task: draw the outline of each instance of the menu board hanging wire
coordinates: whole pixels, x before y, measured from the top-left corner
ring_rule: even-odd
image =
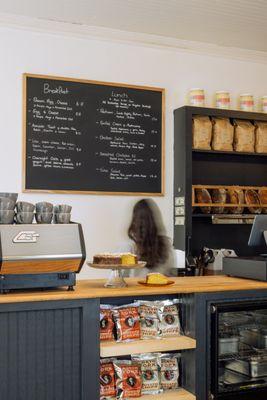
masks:
[[[78,193],[124,195],[149,195],[157,196],[164,195],[165,156],[165,89],[67,78],[39,75],[23,74],[23,99],[24,127],[23,150],[23,192]]]

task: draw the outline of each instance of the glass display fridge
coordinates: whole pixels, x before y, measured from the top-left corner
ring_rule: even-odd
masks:
[[[237,400],[262,399],[267,399],[267,301],[248,302],[244,301],[228,303],[213,303],[211,306],[211,340],[210,346],[211,364],[211,391],[213,399]]]

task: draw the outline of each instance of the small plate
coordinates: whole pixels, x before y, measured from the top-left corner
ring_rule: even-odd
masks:
[[[149,284],[145,282],[147,281],[138,281],[138,285],[139,284],[149,287],[158,287],[171,285],[175,283],[175,282],[170,280],[165,284]]]

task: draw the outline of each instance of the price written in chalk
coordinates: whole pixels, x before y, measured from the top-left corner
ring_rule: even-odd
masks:
[[[27,79],[26,118],[26,186],[35,189],[112,192],[151,193],[155,194],[161,193],[162,167],[162,92],[158,90],[132,88],[125,86],[108,85],[75,80],[49,79],[49,77],[31,77]]]

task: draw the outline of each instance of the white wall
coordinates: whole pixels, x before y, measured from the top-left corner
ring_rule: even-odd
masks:
[[[21,199],[32,202],[44,200],[56,203],[64,202],[73,205],[73,219],[82,223],[86,240],[87,256],[90,260],[93,254],[100,251],[114,251],[122,241],[127,240],[126,231],[130,219],[132,207],[138,197],[78,195],[22,194],[22,72],[35,73],[143,85],[166,87],[166,196],[156,199],[162,211],[169,235],[172,236],[172,185],[173,175],[172,171],[173,123],[173,110],[185,103],[186,94],[191,87],[204,87],[207,94],[207,105],[211,104],[212,95],[217,90],[229,89],[234,99],[241,92],[251,92],[257,97],[267,94],[266,79],[267,65],[258,64],[200,55],[189,54],[174,50],[155,48],[145,46],[66,37],[1,27],[0,32],[0,133],[1,140],[0,151],[0,191],[18,191]],[[80,277],[99,277],[104,275],[85,266]]]

